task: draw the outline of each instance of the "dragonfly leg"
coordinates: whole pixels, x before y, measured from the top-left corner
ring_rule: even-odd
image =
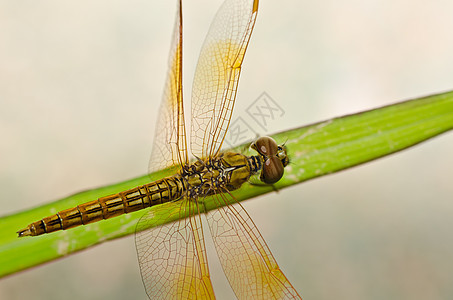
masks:
[[[279,190],[274,184],[267,184],[260,181],[254,182],[249,180],[248,183],[253,186],[262,187],[270,187],[268,186],[272,187],[273,191],[277,192],[278,194]]]

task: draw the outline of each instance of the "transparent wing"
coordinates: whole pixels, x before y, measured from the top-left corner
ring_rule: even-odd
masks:
[[[256,18],[258,6],[258,0],[226,0],[219,10],[211,26],[202,48],[195,74],[192,93],[191,151],[197,157],[215,156],[219,152],[228,128],[236,96],[238,82],[245,53]]]
[[[178,202],[180,208],[175,210],[175,214],[189,211],[190,217],[163,226],[147,229],[156,222],[156,211],[167,207],[157,207],[148,211],[138,222],[136,230],[136,247],[141,272],[146,291],[150,299],[215,299],[208,271],[206,255],[200,219],[196,205],[192,205],[188,199],[183,199]],[[182,24],[181,1],[179,1],[169,61],[169,70],[159,114],[149,168],[150,173],[173,165],[184,164],[188,162],[182,93]],[[170,215],[169,220],[174,218]]]
[[[301,299],[297,292],[280,269],[277,263],[256,226],[248,214],[240,204],[236,202],[231,194],[226,192],[223,194],[217,194],[215,198],[217,199],[219,205],[226,205],[216,210],[213,210],[207,213],[207,218],[216,249],[223,268],[232,288],[239,299]]]
[[[213,290],[209,275],[204,241],[200,217],[197,204],[190,203],[189,199],[184,199],[177,203],[181,205],[177,213],[189,211],[189,217],[175,222],[141,231],[155,222],[156,209],[163,209],[159,206],[147,212],[138,222],[135,236],[137,253],[142,277],[146,291],[150,299],[215,299]]]
[[[160,108],[149,167],[149,173],[174,165],[182,164],[188,161],[184,115],[182,89],[182,21],[181,2],[179,0],[169,60],[169,70],[167,76],[163,97]]]

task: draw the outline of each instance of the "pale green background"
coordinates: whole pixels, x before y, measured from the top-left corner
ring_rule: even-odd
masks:
[[[2,1],[0,5],[0,192],[1,215],[39,205],[79,191],[128,179],[146,173],[151,147],[157,107],[161,97],[176,1]],[[314,180],[243,204],[255,221],[287,276],[305,299],[453,299],[453,154],[453,137],[449,133],[407,151],[337,174]],[[448,0],[422,1],[385,0],[379,1],[263,1],[260,5],[259,15],[245,62],[239,90],[237,113],[243,110],[265,90],[286,112],[280,123],[269,128],[269,133],[420,96],[453,89],[453,2]],[[0,299],[145,299],[132,236],[0,280]],[[185,34],[184,51],[185,94],[189,100],[193,73],[201,44],[220,1],[184,1]],[[211,270],[218,299],[231,299],[232,293],[210,247]]]

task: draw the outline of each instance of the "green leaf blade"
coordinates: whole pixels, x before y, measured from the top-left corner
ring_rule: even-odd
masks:
[[[444,93],[403,102],[356,114],[346,116],[282,132],[272,136],[279,142],[287,141],[290,160],[290,165],[285,169],[286,174],[274,187],[279,189],[321,176],[349,168],[402,150],[432,138],[453,128],[453,92]],[[76,228],[36,237],[17,238],[16,231],[35,221],[64,209],[108,195],[141,185],[149,182],[149,176],[142,176],[137,178],[113,185],[79,193],[69,197],[18,213],[0,218],[0,277],[50,261],[93,246],[106,241],[134,233],[137,221],[145,211],[138,212]],[[265,187],[246,184],[244,188],[232,192],[238,201],[249,199],[274,190],[270,185]],[[161,225],[163,221],[176,215],[177,205],[168,203],[152,209],[156,217],[155,226]],[[174,173],[174,169],[160,171],[152,174],[152,178],[160,178]],[[206,199],[205,206],[208,210],[216,208],[214,201]]]

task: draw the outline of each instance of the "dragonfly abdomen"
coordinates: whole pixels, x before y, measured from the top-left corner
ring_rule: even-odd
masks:
[[[77,226],[84,225],[95,222],[140,210],[148,207],[178,199],[182,196],[184,187],[179,176],[168,177],[131,189],[115,194],[99,198],[99,199],[84,203],[72,208],[64,210],[35,222],[31,223],[27,228],[18,231],[19,237],[24,236],[36,236],[56,231],[69,229]]]

